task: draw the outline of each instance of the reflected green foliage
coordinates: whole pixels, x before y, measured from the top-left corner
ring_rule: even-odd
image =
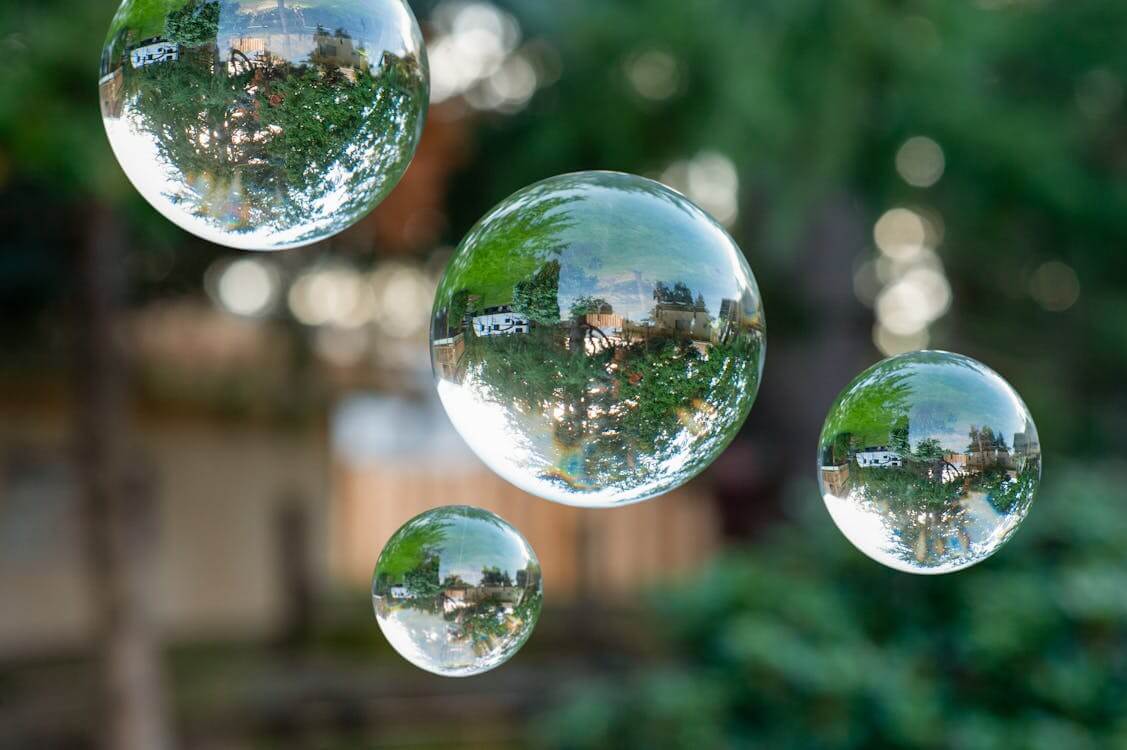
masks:
[[[989,369],[966,357],[940,352],[915,352],[884,360],[857,377],[838,398],[827,417],[820,444],[819,480],[827,507],[844,534],[865,553],[888,565],[913,572],[947,572],[971,565],[994,553],[1015,532],[1031,505],[1040,476],[1040,443],[1030,415],[1010,386]]]
[[[528,279],[518,282],[512,289],[512,307],[513,311],[535,323],[543,325],[553,325],[560,322],[560,311],[558,301],[560,262],[552,260],[544,264]]]
[[[524,279],[537,273],[543,264],[564,250],[559,237],[575,223],[565,210],[577,197],[553,191],[551,184],[541,183],[526,190],[519,200],[507,200],[471,229],[461,244],[475,248],[473,255],[459,254],[452,259],[440,283],[436,299],[445,300],[473,293],[482,307],[509,303],[513,297],[513,277]]]
[[[569,316],[573,318],[585,316],[589,314],[613,314],[613,306],[605,300],[597,297],[586,296],[580,298],[573,302],[569,311]]]
[[[378,559],[372,582],[373,604],[379,626],[393,647],[405,658],[420,668],[445,676],[468,676],[493,669],[511,658],[530,636],[537,621],[543,597],[540,567],[534,553],[519,532],[497,516],[481,509],[461,505],[433,509],[410,520],[392,536]]]
[[[432,331],[432,354],[441,397],[455,424],[486,463],[515,484],[549,499],[582,505],[605,505],[643,500],[677,487],[707,466],[735,435],[754,399],[762,367],[764,336],[762,311],[755,282],[738,249],[712,220],[683,198],[654,182],[622,174],[587,173],[554,178],[520,191],[499,206],[471,231],[448,267],[437,293]],[[666,269],[679,274],[669,279],[657,275]]]
[[[565,691],[565,700],[536,725],[540,747],[556,750],[694,750],[698,748],[770,748],[774,750],[860,750],[870,748],[917,750],[1044,748],[1110,749],[1126,746],[1127,726],[1122,709],[1127,696],[1127,597],[1127,517],[1122,508],[1125,466],[1083,464],[1057,468],[1045,494],[1055,501],[1042,503],[1007,549],[971,573],[933,578],[906,576],[874,564],[857,554],[824,519],[824,512],[806,486],[794,488],[796,515],[739,553],[728,553],[690,582],[665,586],[651,595],[646,616],[661,635],[662,665]]]
[[[217,0],[206,2],[191,0],[182,8],[168,13],[165,25],[165,36],[170,42],[189,47],[194,47],[214,43],[219,32],[220,4]]]
[[[325,0],[294,8],[253,3],[194,0],[168,12],[161,37],[145,38],[128,4],[117,17],[103,55],[101,87],[103,115],[108,135],[127,174],[157,208],[174,222],[214,242],[255,249],[274,249],[303,244],[334,234],[362,217],[387,195],[406,169],[421,133],[428,86],[418,31],[387,46],[381,27],[412,28],[402,22],[410,13],[400,0],[380,0],[363,13],[341,10]]]

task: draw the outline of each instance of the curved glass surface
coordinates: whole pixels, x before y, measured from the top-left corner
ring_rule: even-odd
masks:
[[[379,626],[392,646],[406,659],[422,669],[444,676],[472,676],[506,663],[529,638],[538,620],[543,598],[540,565],[531,547],[516,529],[492,512],[467,506],[449,506],[428,511],[409,521],[392,536],[379,557],[372,582],[373,603]]]
[[[588,172],[551,178],[515,193],[493,210],[468,233],[446,270],[437,292],[431,328],[432,363],[440,397],[455,427],[484,462],[506,480],[542,498],[595,508],[639,501],[673,490],[707,467],[734,437],[753,403],[761,377],[765,344],[764,316],[757,284],[739,248],[723,228],[686,198],[656,182],[624,173]]]
[[[115,155],[132,183],[155,208],[177,225],[209,241],[243,249],[274,250],[303,245],[331,236],[363,217],[391,191],[409,165],[421,134],[429,92],[425,53],[418,24],[403,0],[124,0],[113,19],[101,60],[100,85],[102,119]]]
[[[1040,479],[1041,455],[1038,433],[1027,408],[1012,387],[991,369],[969,357],[938,351],[916,351],[884,360],[858,376],[840,395],[829,413],[820,438],[818,478],[826,507],[843,534],[866,555],[892,568],[913,573],[945,573],[968,567],[991,555],[1012,536],[1030,508]]]

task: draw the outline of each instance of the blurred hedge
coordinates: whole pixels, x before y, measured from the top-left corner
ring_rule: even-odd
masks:
[[[651,595],[651,623],[664,634],[671,657],[667,664],[633,674],[626,683],[585,685],[539,723],[540,740],[548,747],[570,750],[602,748],[950,748],[985,749],[1045,748],[1077,750],[1127,747],[1127,518],[1123,508],[1127,465],[1057,467],[1015,540],[987,562],[961,573],[931,578],[894,573],[861,556],[837,533],[811,486],[801,488],[798,517],[742,551],[719,560],[691,583]]]

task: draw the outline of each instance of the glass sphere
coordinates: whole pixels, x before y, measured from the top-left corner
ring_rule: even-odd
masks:
[[[421,134],[430,89],[421,32],[405,0],[124,0],[112,21],[101,59],[99,88],[104,125],[117,160],[138,191],[170,221],[207,240],[241,249],[276,250],[308,244],[333,235],[363,217],[389,193],[406,170]]]
[[[379,626],[395,650],[414,665],[442,676],[472,676],[492,669],[508,661],[529,638],[537,622],[543,598],[540,565],[530,545],[514,527],[490,511],[466,506],[447,506],[427,511],[407,522],[389,539],[378,560],[372,583],[373,604]]]
[[[1013,388],[995,372],[970,357],[939,351],[917,351],[889,358],[864,371],[836,398],[825,423],[819,445],[819,482],[826,507],[839,529],[861,552],[890,567],[912,573],[945,573],[971,566],[996,552],[1012,535],[1027,514],[1040,481],[1041,459],[1039,437],[1028,409]]]
[[[496,473],[526,491],[557,502],[586,507],[603,507],[645,500],[676,488],[707,467],[734,437],[754,401],[762,373],[765,342],[763,309],[755,280],[738,246],[719,224],[683,196],[654,181],[623,173],[587,172],[551,178],[516,192],[485,216],[464,238],[438,286],[431,327],[432,364],[440,398],[454,425],[476,454]]]

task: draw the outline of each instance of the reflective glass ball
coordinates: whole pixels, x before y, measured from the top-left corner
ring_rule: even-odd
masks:
[[[466,506],[447,506],[428,511],[407,522],[389,539],[378,560],[372,583],[373,602],[378,624],[391,645],[406,659],[422,669],[444,676],[472,676],[492,669],[508,661],[529,638],[537,622],[543,598],[540,565],[530,545],[514,527],[490,511]]]
[[[101,59],[99,87],[103,120],[113,151],[129,179],[144,197],[170,221],[206,240],[242,249],[277,250],[311,243],[336,234],[364,216],[390,192],[409,165],[421,133],[430,91],[421,30],[403,0],[124,0],[112,21]]]
[[[551,178],[515,193],[486,215],[466,236],[446,269],[436,294],[431,331],[432,364],[440,398],[454,425],[476,454],[496,473],[526,491],[557,502],[586,507],[603,507],[645,500],[677,488],[708,466],[735,436],[754,401],[761,378],[765,345],[764,316],[757,284],[738,246],[718,223],[683,196],[653,181],[625,173],[587,172]]]
[[[890,567],[912,573],[946,573],[974,565],[997,551],[1011,537],[1028,512],[1040,480],[1041,454],[1037,431],[1027,407],[1011,386],[991,369],[966,356],[938,351],[917,351],[886,359],[860,374],[841,394],[831,408],[820,438],[818,478],[826,507],[839,529],[861,552]]]

